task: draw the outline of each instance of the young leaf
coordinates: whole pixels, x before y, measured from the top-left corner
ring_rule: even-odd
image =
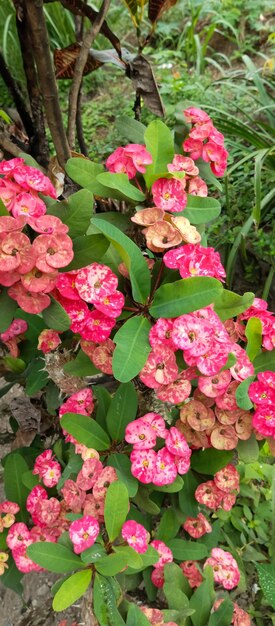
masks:
[[[64,372],[73,376],[79,377],[88,376],[92,376],[101,372],[97,369],[94,365],[89,356],[80,349],[75,359],[66,363],[63,368]]]
[[[204,197],[196,196],[189,194],[188,197],[187,205],[184,211],[177,214],[178,215],[182,215],[190,221],[192,225],[204,224],[209,222],[217,218],[220,214],[221,210],[221,206],[219,201],[211,197]]]
[[[70,178],[81,186],[88,190],[96,195],[103,197],[108,197],[109,193],[110,193],[109,189],[100,184],[96,179],[97,175],[105,171],[103,165],[81,158],[75,157],[68,160],[66,164],[66,171]]]
[[[64,309],[59,302],[52,298],[51,304],[47,308],[43,310],[42,315],[44,321],[47,326],[52,329],[62,332],[67,330],[70,328],[71,322],[70,318]]]
[[[232,618],[233,612],[234,607],[232,602],[229,598],[225,598],[219,607],[215,612],[211,614],[208,626],[230,626]]]
[[[146,303],[148,297],[150,292],[151,282],[150,272],[146,263],[144,256],[136,244],[116,227],[103,220],[92,218],[92,222],[105,236],[113,245],[126,265],[128,269],[132,286],[133,296],[137,302]]]
[[[163,173],[167,172],[167,164],[172,162],[174,155],[174,145],[172,133],[168,127],[160,120],[154,120],[149,125],[146,130],[144,135],[145,143],[147,149],[153,157],[153,163],[147,167],[144,177],[148,188]]]
[[[252,305],[255,297],[252,292],[246,292],[241,296],[231,291],[224,289],[220,294],[218,298],[216,299],[214,309],[219,316],[222,321],[235,317],[243,312]]]
[[[97,543],[95,543],[95,544],[81,553],[81,559],[85,564],[89,564],[94,563],[106,556],[106,552],[105,548],[104,548]]]
[[[189,313],[206,306],[215,302],[223,290],[222,284],[216,279],[208,277],[191,277],[193,278],[182,279],[173,283],[163,285],[156,291],[153,303],[150,308],[150,314],[157,319],[161,317],[166,318],[174,317]]]
[[[0,333],[4,332],[10,325],[14,317],[15,312],[18,307],[18,305],[16,301],[10,298],[5,288],[1,288],[0,299],[1,320],[0,321]]]
[[[125,433],[125,429],[128,423],[134,420],[136,416],[138,403],[138,397],[132,382],[120,384],[111,402],[106,419],[108,431],[113,440],[120,441],[124,438]]]
[[[210,474],[212,475],[221,469],[226,465],[232,461],[233,455],[233,451],[222,451],[211,448],[204,450],[196,451],[192,454],[191,461],[191,465],[192,469],[200,473]]]
[[[152,489],[153,487],[154,491],[158,491],[166,493],[175,493],[179,492],[182,488],[184,483],[183,478],[179,475],[177,475],[177,476],[173,483],[161,486],[157,486],[152,484]]]
[[[49,571],[57,573],[66,573],[77,569],[81,569],[84,565],[79,557],[66,547],[57,543],[45,542],[38,542],[28,546],[27,551],[28,556],[36,563]]]
[[[98,572],[103,575],[107,577],[114,576],[123,570],[127,565],[127,556],[122,554],[117,553],[113,553],[104,557],[100,560],[96,562],[95,567]]]
[[[108,464],[116,469],[119,480],[123,482],[127,488],[129,497],[135,497],[137,493],[138,487],[138,482],[136,478],[132,475],[131,470],[131,463],[129,457],[122,453],[116,453],[108,456]]]
[[[275,608],[275,564],[259,564],[261,563],[255,565],[258,572],[260,585],[266,600],[274,610]]]
[[[112,362],[114,377],[121,382],[127,382],[131,380],[140,372],[144,365],[151,350],[148,337],[151,326],[147,318],[140,316],[136,316],[126,321],[117,332],[113,339],[116,344]]]
[[[207,547],[200,543],[196,541],[188,541],[180,539],[173,539],[167,543],[168,547],[172,550],[174,558],[179,561],[194,560],[199,560],[204,558],[208,556],[208,551]]]
[[[86,591],[91,581],[92,575],[92,569],[85,569],[87,570],[77,572],[65,580],[57,592],[54,597],[52,606],[55,611],[59,612],[65,610],[80,598],[81,598]]]
[[[247,355],[249,359],[253,362],[259,353],[261,349],[262,341],[262,324],[261,320],[256,317],[253,317],[248,320],[245,331],[245,334],[248,340],[246,350]]]
[[[129,508],[129,499],[127,487],[120,480],[112,482],[107,490],[104,508],[104,520],[109,539],[112,543],[117,538],[121,531],[122,526],[126,519]]]
[[[145,200],[145,196],[138,188],[131,184],[129,180],[127,175],[123,173],[116,174],[116,173],[105,172],[97,175],[97,181],[102,185],[109,188],[110,190],[114,190],[119,193],[120,199],[128,201],[132,201],[135,203],[140,203]],[[109,192],[110,197],[112,197],[112,191]]]
[[[65,269],[66,272],[79,269],[88,265],[93,262],[99,262],[107,250],[109,245],[108,240],[100,234],[96,234],[94,235],[85,235],[77,237],[73,240],[73,244],[74,258],[70,263]]]
[[[239,407],[244,410],[250,410],[253,406],[253,404],[250,399],[248,393],[249,388],[255,377],[253,376],[248,377],[248,378],[241,382],[236,391],[236,402],[238,406]]]
[[[28,516],[25,506],[29,490],[24,484],[22,478],[23,476],[29,469],[27,464],[23,457],[17,452],[11,452],[6,459],[4,469],[4,478],[5,494],[7,499],[16,503],[20,506],[20,510],[18,514],[18,520],[24,522],[27,520]]]
[[[94,448],[99,451],[108,449],[110,445],[110,440],[107,434],[99,425],[95,420],[87,416],[71,413],[66,413],[61,419],[61,424],[63,428],[76,438],[78,442],[83,444],[89,448]]]
[[[129,546],[113,546],[114,551],[119,554],[124,554],[127,559],[127,565],[132,568],[134,569],[138,569],[142,568],[143,563],[141,557],[134,549]]]
[[[72,239],[85,234],[89,226],[91,217],[93,212],[94,198],[92,193],[86,189],[83,189],[71,195],[63,201],[56,202],[47,209],[47,214],[56,216],[69,227],[69,235]]]

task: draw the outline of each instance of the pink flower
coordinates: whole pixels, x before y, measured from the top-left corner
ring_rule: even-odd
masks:
[[[173,556],[172,552],[165,543],[159,540],[153,540],[150,545],[158,552],[160,557],[158,561],[152,566],[157,569],[164,567],[165,564],[173,562]]]
[[[149,335],[149,341],[153,349],[157,345],[164,345],[170,348],[175,352],[176,347],[172,339],[172,335],[173,325],[174,319],[167,319],[159,318],[151,329]]]
[[[79,301],[80,297],[75,285],[75,281],[78,273],[76,270],[71,272],[63,273],[59,273],[58,278],[56,283],[56,287],[60,293],[63,297],[69,300],[75,301]]]
[[[112,358],[115,347],[114,342],[110,339],[108,339],[100,345],[94,348],[92,352],[92,356],[91,358],[96,368],[110,376],[113,372],[112,367]]]
[[[129,144],[124,147],[124,152],[126,156],[131,158],[135,167],[137,171],[144,174],[146,170],[145,166],[151,164],[153,160],[151,155],[146,149],[144,145],[136,144]]]
[[[182,238],[181,234],[178,229],[174,228],[169,222],[165,221],[159,220],[152,226],[150,226],[142,231],[146,238],[146,242],[147,246],[151,251],[156,252],[161,252],[167,248],[170,248],[176,246],[182,242]]]
[[[6,540],[8,547],[12,550],[17,547],[23,545],[29,545],[30,541],[30,534],[29,530],[25,524],[20,522],[14,524],[9,530]]]
[[[219,425],[214,428],[211,433],[210,438],[211,443],[214,448],[220,450],[232,450],[237,447],[238,442],[238,438],[235,429],[231,426],[221,426]]]
[[[102,313],[111,318],[119,317],[122,311],[125,301],[124,295],[119,291],[115,291],[114,293],[108,296],[102,297],[94,297],[93,303],[97,310],[101,311]]]
[[[190,157],[186,157],[176,153],[173,159],[172,164],[168,164],[167,167],[169,172],[177,172],[184,171],[186,175],[186,177],[196,176],[199,174],[199,170],[192,159]]]
[[[186,121],[193,124],[198,123],[205,123],[210,121],[210,118],[206,112],[199,108],[193,107],[189,107],[183,111]]]
[[[238,407],[236,401],[236,391],[240,383],[233,381],[227,387],[223,394],[220,394],[220,395],[216,397],[216,404],[218,408],[224,409],[228,411],[236,410]]]
[[[141,418],[142,420],[145,424],[149,424],[155,433],[157,437],[160,437],[165,439],[167,435],[166,424],[164,419],[159,414],[152,412],[146,414]]]
[[[115,293],[117,288],[118,282],[117,276],[106,266],[98,263],[92,263],[91,265],[78,271],[75,282],[76,288],[81,298],[86,302],[93,303],[94,299],[105,298]]]
[[[41,567],[33,562],[27,555],[26,548],[28,547],[25,545],[21,545],[12,550],[12,555],[16,566],[19,571],[23,573],[28,573],[34,571],[38,572],[43,571]],[[29,546],[33,542],[31,539]]]
[[[189,194],[198,196],[203,197],[207,197],[208,193],[208,189],[206,184],[201,178],[197,176],[189,181],[188,184],[188,192]]]
[[[251,626],[251,620],[249,615],[234,602],[234,604],[233,602],[234,607],[231,625],[232,623],[233,625],[234,626]],[[213,607],[214,611],[218,610],[219,606],[224,602],[224,598],[221,598],[216,601],[215,602]]]
[[[210,247],[206,248],[198,244],[187,244],[176,249],[166,252],[163,258],[163,260],[166,266],[173,269],[179,269],[182,278],[186,278],[192,276],[212,276],[222,281],[225,277],[225,271],[221,263],[219,253]]]
[[[266,437],[271,437],[275,440],[275,409],[268,405],[264,405],[264,406],[257,408],[253,416],[252,423],[257,432]]]
[[[58,235],[66,234],[69,230],[68,226],[61,221],[58,217],[50,215],[44,215],[34,218],[28,218],[28,222],[34,231],[38,232],[42,234],[46,234],[51,235],[51,234]]]
[[[147,450],[134,450],[131,452],[130,459],[132,464],[131,467],[131,473],[141,482],[145,484],[151,483],[155,475],[157,455],[155,451],[151,449]]]
[[[28,190],[35,190],[56,199],[56,192],[49,178],[45,176],[42,172],[33,167],[26,165],[20,165],[13,170],[13,176],[16,182],[21,185],[22,188]]]
[[[84,515],[91,515],[96,518],[99,522],[103,522],[104,520],[104,505],[105,503],[104,498],[100,499],[96,499],[93,494],[86,494],[86,498],[85,498],[83,511]]]
[[[188,517],[183,525],[184,530],[193,538],[197,539],[203,536],[204,534],[212,532],[212,528],[205,516],[200,512],[196,518]]]
[[[94,544],[99,533],[100,528],[97,519],[92,516],[86,515],[80,519],[73,521],[69,529],[69,535],[74,547],[74,553],[79,554]]]
[[[24,164],[24,159],[19,157],[17,157],[9,160],[2,160],[0,163],[0,175],[4,175],[7,176],[12,174],[15,168]]]
[[[160,486],[173,483],[177,476],[177,469],[174,456],[170,453],[166,447],[165,447],[157,452],[156,465],[155,471],[152,479],[153,484]]]
[[[93,488],[103,470],[103,466],[101,462],[96,458],[91,458],[84,461],[82,468],[77,476],[76,483],[78,487],[85,491],[88,491]]]
[[[180,562],[180,567],[182,570],[184,575],[187,579],[191,588],[197,587],[203,582],[203,578],[197,566],[197,561],[185,561],[181,563]]]
[[[176,346],[184,350],[188,350],[189,354],[196,357],[204,354],[209,348],[213,340],[210,327],[208,323],[202,319],[198,319],[193,313],[189,314],[183,315],[175,319],[173,327],[172,336],[173,341]]]
[[[93,310],[89,315],[85,322],[85,324],[81,330],[79,331],[83,339],[88,341],[92,341],[96,343],[102,343],[106,341],[109,337],[114,326],[115,326],[116,322],[112,317],[108,317],[99,311]]]
[[[54,289],[58,272],[53,270],[51,273],[45,273],[41,271],[35,267],[32,270],[21,277],[21,281],[23,285],[26,290],[32,293],[41,293],[39,292],[48,293]]]
[[[123,524],[121,532],[123,538],[128,544],[131,547],[137,552],[142,554],[146,552],[148,548],[148,533],[146,529],[140,524],[133,520],[128,520]]]
[[[240,578],[240,574],[237,563],[230,553],[223,550],[219,548],[213,548],[211,552],[211,557],[206,560],[204,566],[210,565],[213,569],[214,581],[222,585],[226,589],[230,590],[237,586],[239,582]]]
[[[189,137],[193,139],[203,141],[208,138],[213,128],[213,125],[211,120],[208,121],[204,123],[196,124],[195,124],[189,133]]]
[[[3,513],[15,515],[20,511],[20,507],[16,502],[8,501],[4,501],[0,503],[0,513]]]
[[[143,383],[147,385],[150,388],[156,389],[165,384],[169,384],[178,378],[178,369],[174,352],[166,346],[161,347],[159,346],[155,346],[154,350],[150,353],[145,365],[141,371],[139,376]]]
[[[12,270],[8,272],[0,272],[0,285],[4,286],[9,287],[21,280],[21,275],[16,271]]]
[[[39,313],[50,305],[51,301],[49,296],[43,293],[32,293],[24,288],[25,287],[19,281],[8,289],[8,294],[12,299],[16,300],[18,304],[21,309],[28,313],[34,314]]]
[[[3,235],[0,240],[0,272],[10,271],[16,269],[21,274],[25,274],[33,268],[35,264],[35,251],[28,238],[25,234],[17,232],[11,232],[6,235]]]
[[[87,304],[79,299],[79,301],[65,300],[65,298],[56,298],[60,303],[63,307],[70,318],[71,324],[70,328],[72,332],[77,334],[81,332],[84,328],[87,322],[90,318],[90,312]]]
[[[38,235],[34,241],[33,246],[35,252],[37,256],[36,263],[37,268],[44,272],[51,272],[55,269],[64,267],[72,261],[74,254],[73,255],[72,240],[65,234],[57,234],[55,235]]]
[[[107,465],[103,469],[99,474],[93,487],[93,493],[94,497],[98,500],[102,500],[106,495],[107,490],[111,483],[112,483],[118,479],[116,471],[113,467]]]
[[[22,190],[20,186],[7,179],[0,179],[0,198],[8,211],[11,211],[14,205],[17,193],[20,193]]]
[[[190,381],[185,379],[181,374],[176,380],[168,385],[163,385],[157,389],[156,394],[158,398],[164,402],[168,402],[172,404],[180,404],[189,397],[192,388]]]
[[[89,388],[84,388],[77,392],[68,398],[66,402],[61,405],[59,411],[59,417],[61,418],[64,414],[69,412],[78,413],[84,415],[90,415],[92,412],[94,407],[92,390]]]
[[[226,390],[231,380],[231,374],[229,370],[225,370],[212,377],[204,377],[200,376],[198,379],[198,389],[208,397],[212,397],[214,398],[219,395],[223,394]]]
[[[7,330],[0,334],[0,339],[4,342],[6,342],[13,338],[23,334],[24,333],[28,330],[28,325],[26,321],[22,319],[18,318],[14,320],[13,320]]]
[[[151,580],[155,587],[160,588],[162,588],[164,585],[165,580],[164,577],[164,566],[161,568],[154,568],[151,574]]]
[[[26,508],[28,512],[32,515],[35,511],[38,500],[39,501],[48,499],[48,494],[46,490],[41,485],[37,485],[32,489],[27,498],[26,504]]]
[[[187,196],[184,190],[185,186],[185,179],[180,180],[176,178],[160,178],[153,183],[152,188],[153,200],[156,206],[166,211],[177,212],[182,211],[185,207],[187,203]]]
[[[41,476],[43,484],[46,486],[50,488],[54,487],[58,482],[61,476],[61,467],[59,463],[55,461],[50,461],[43,471]]]
[[[39,217],[45,214],[47,209],[45,204],[39,197],[35,192],[31,193],[22,192],[16,196],[11,211],[13,216],[17,217],[21,215],[25,216],[28,222],[28,217],[35,218]]]
[[[202,157],[206,162],[210,162],[210,166],[213,173],[218,177],[223,176],[227,166],[227,161],[228,153],[224,147],[218,144],[213,141],[208,141],[203,147]]]
[[[24,228],[26,221],[24,217],[20,216],[16,218],[9,216],[0,216],[0,233],[2,234],[6,234],[9,232],[22,230]],[[0,185],[1,183],[1,178],[0,180]]]
[[[186,139],[183,143],[183,150],[186,152],[190,152],[190,157],[195,160],[196,160],[202,157],[203,147],[203,143],[201,140],[190,137]]]
[[[148,423],[144,422],[142,418],[140,418],[131,422],[126,426],[125,435],[125,440],[129,443],[133,444],[135,450],[147,450],[154,447],[156,443],[156,433],[154,429]]]
[[[125,173],[129,179],[134,178],[136,174],[136,168],[130,155],[129,156],[125,153],[125,149],[122,147],[118,147],[108,158],[106,162],[106,166],[109,171],[113,173]]]
[[[48,527],[58,526],[60,521],[61,505],[57,498],[52,498],[45,500],[47,499],[38,500],[36,504],[34,514],[33,512],[32,517],[34,524],[43,528]]]
[[[240,476],[236,468],[232,464],[228,464],[227,466],[217,472],[214,476],[214,482],[218,488],[225,492],[230,492],[231,490],[235,490],[239,491]]]
[[[65,503],[69,510],[75,513],[80,513],[83,509],[86,496],[85,491],[80,488],[73,480],[69,479],[64,482],[64,486],[61,490]]]
[[[201,504],[203,504],[212,510],[216,510],[221,504],[224,494],[225,493],[218,488],[213,480],[211,480],[200,484],[197,488],[195,492],[195,497],[197,501]]]
[[[58,332],[50,329],[46,329],[42,331],[38,337],[38,343],[37,347],[39,351],[40,350],[45,354],[50,352],[56,348],[57,346],[61,344],[61,340]]]
[[[173,455],[180,457],[184,457],[189,459],[191,455],[191,451],[187,443],[185,438],[182,434],[177,428],[172,426],[170,428],[166,438],[165,444],[169,452]]]

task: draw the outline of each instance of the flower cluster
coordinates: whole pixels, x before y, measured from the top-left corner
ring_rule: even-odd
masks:
[[[178,270],[182,278],[185,278],[197,276],[208,276],[213,277],[219,280],[224,281],[226,274],[221,262],[219,253],[214,250],[214,248],[201,246],[197,241],[193,241],[188,243],[188,244],[166,252],[163,257],[164,264],[169,268]]]
[[[40,171],[35,168],[24,164],[24,158],[15,158],[8,161],[2,160],[0,164],[0,198],[13,217],[24,216],[28,224],[34,219],[46,214],[46,205],[39,196],[39,192],[46,196],[56,199],[56,192],[50,180]]]
[[[275,438],[275,373],[271,371],[259,372],[256,379],[259,379],[250,385],[248,393],[251,401],[253,402],[256,408],[252,421],[254,427],[262,436]]]
[[[92,413],[94,406],[92,389],[88,388],[84,388],[70,396],[66,401],[62,403],[59,409],[59,418],[61,419],[62,416],[67,413],[73,413],[80,414],[88,416]],[[67,435],[66,440],[67,441],[75,444],[79,444],[71,435]],[[83,452],[83,446],[80,451]],[[65,431],[62,432],[66,435]]]
[[[155,626],[177,626],[175,622],[169,621],[170,622],[165,621],[164,623],[164,618],[162,613],[161,610],[154,608],[144,607],[140,607],[140,609],[146,617],[150,625]]]
[[[180,564],[180,568],[181,568],[184,575],[186,577],[191,588],[195,588],[200,586],[199,585],[203,582],[203,577],[200,570],[198,566],[198,562],[193,560],[188,560],[190,561],[184,561]]]
[[[135,223],[145,227],[142,232],[145,235],[147,248],[156,253],[162,252],[169,248],[179,245],[183,241],[192,244],[198,243],[202,238],[196,228],[192,226],[187,218],[182,216],[172,216],[165,212],[163,208],[151,207],[139,211],[130,219]],[[171,182],[171,179],[166,182]]]
[[[190,157],[195,160],[202,158],[205,162],[209,163],[212,171],[217,177],[223,176],[227,166],[227,161],[228,153],[224,146],[224,136],[215,127],[211,119],[203,110],[194,107],[190,107],[184,111],[185,120],[192,125],[188,138],[184,140],[183,147],[184,151],[190,153]]]
[[[59,332],[51,329],[45,329],[39,334],[38,339],[38,350],[40,350],[45,354],[46,354],[57,348],[61,343],[61,338],[60,340]]]
[[[184,530],[193,538],[197,539],[203,536],[204,534],[212,532],[211,524],[207,521],[206,517],[200,512],[196,518],[188,517],[183,524]]]
[[[153,566],[153,570],[151,574],[151,579],[154,585],[158,588],[162,588],[164,584],[164,568],[165,564],[173,562],[173,556],[172,552],[168,546],[162,541],[158,540],[152,540],[151,545],[159,554],[159,559]]]
[[[74,553],[79,554],[93,545],[95,542],[100,530],[99,524],[96,518],[90,515],[85,515],[81,518],[73,521],[69,529],[69,535],[74,547]]]
[[[72,332],[81,336],[81,347],[95,363],[96,367],[100,367],[107,360],[110,366],[109,352],[114,350],[114,344],[108,340],[111,332],[116,323],[116,319],[121,313],[125,300],[123,294],[117,290],[118,282],[117,276],[105,265],[97,263],[92,264],[80,270],[59,274],[56,285],[55,296],[67,313],[71,320],[71,327]],[[89,309],[89,304],[93,304],[93,309]],[[101,344],[99,351],[97,344]]]
[[[201,504],[206,506],[210,509],[215,510],[222,508],[226,511],[231,510],[236,500],[236,495],[239,491],[239,475],[237,470],[231,463],[226,466],[215,474],[213,479],[199,485],[195,492],[195,499]]]
[[[138,553],[142,554],[147,551],[148,545],[150,539],[150,535],[142,525],[133,520],[128,520],[123,524],[121,533],[122,537],[128,544],[131,547]]]
[[[160,486],[172,483],[176,479],[177,473],[184,474],[189,470],[191,451],[188,446],[184,437],[177,428],[172,427],[167,431],[164,419],[158,414],[151,412],[129,423],[126,428],[125,435],[125,440],[129,443],[133,444],[133,450],[130,456],[132,474],[145,484],[151,483]],[[157,438],[165,440],[165,445],[160,449],[157,452],[153,449],[157,442]]]
[[[56,486],[61,476],[61,467],[59,463],[53,459],[53,455],[52,450],[48,449],[36,457],[33,472],[34,475],[38,475],[40,480],[42,481],[44,485],[50,488]]]
[[[238,604],[234,602],[233,605],[234,606],[231,624],[234,626],[251,626],[251,619],[248,613],[238,606]],[[221,598],[214,603],[213,610],[217,611],[220,606],[224,601],[224,600],[225,599]]]
[[[143,173],[146,171],[146,166],[152,163],[152,156],[146,149],[144,145],[136,144],[129,144],[124,147],[118,147],[108,158],[106,162],[106,166],[109,171],[113,173],[125,173],[128,177],[130,179],[134,178],[138,172]]]
[[[274,314],[270,311],[268,311],[268,305],[266,301],[259,298],[255,298],[252,305],[248,309],[238,316],[237,321],[238,323],[237,328],[240,338],[245,341],[246,340],[245,333],[245,327],[243,324],[243,322],[255,317],[261,321],[262,327],[262,344],[265,349],[272,351],[275,347],[275,325]]]
[[[24,333],[28,330],[28,325],[26,321],[22,319],[18,318],[18,319],[13,320],[7,330],[0,334],[0,340],[5,344],[8,349],[11,356],[17,358],[19,354],[19,350],[18,345],[24,337]]]
[[[238,585],[240,578],[240,574],[238,566],[236,561],[230,553],[223,550],[219,548],[213,548],[211,551],[211,555],[205,562],[204,567],[210,565],[213,569],[214,581],[228,590],[232,589]]]

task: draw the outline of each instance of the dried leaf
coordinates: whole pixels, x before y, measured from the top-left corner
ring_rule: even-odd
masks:
[[[48,175],[56,191],[58,197],[63,193],[65,176],[65,173],[63,169],[60,165],[56,156],[54,156],[50,158],[48,169]]]
[[[160,117],[164,117],[164,109],[155,79],[151,65],[147,59],[142,55],[140,54],[133,59],[129,64],[126,73],[132,81],[137,94],[143,98],[145,106],[154,114]]]
[[[79,43],[74,43],[62,49],[54,49],[54,61],[56,77],[58,79],[72,79],[74,75],[74,71],[76,60],[79,54],[81,46]],[[89,56],[82,75],[90,74],[89,73],[95,70],[102,65],[102,62],[93,58],[90,54]]]
[[[176,4],[177,0],[149,0],[148,11],[148,17],[150,21],[154,24],[159,18],[163,12],[164,12]]]

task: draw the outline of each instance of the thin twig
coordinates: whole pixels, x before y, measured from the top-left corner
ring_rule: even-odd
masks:
[[[75,134],[78,96],[82,80],[83,72],[88,58],[89,50],[92,45],[94,40],[99,32],[110,5],[111,0],[103,0],[101,7],[91,28],[86,32],[79,55],[75,64],[74,75],[70,91],[69,98],[68,125],[68,129],[67,133],[69,146],[73,150],[75,143]]]
[[[81,15],[86,17],[90,20],[93,25],[98,16],[98,12],[89,5],[82,0],[60,0],[64,7],[74,14],[77,15]],[[107,38],[113,46],[117,52],[120,57],[121,51],[120,41],[118,37],[112,32],[107,23],[104,19],[100,27],[101,34]],[[43,0],[46,2],[49,0]]]
[[[34,128],[32,119],[28,110],[26,106],[22,95],[20,91],[19,87],[11,74],[6,64],[4,57],[0,51],[0,73],[10,93],[22,122],[24,126],[26,132],[29,138],[34,134]]]
[[[33,49],[45,110],[47,120],[52,137],[56,152],[57,158],[61,166],[64,167],[66,162],[70,157],[70,151],[63,123],[62,115],[60,107],[57,86],[52,61],[48,36],[43,9],[43,0],[25,0],[27,12],[27,17],[31,32],[31,36]]]

